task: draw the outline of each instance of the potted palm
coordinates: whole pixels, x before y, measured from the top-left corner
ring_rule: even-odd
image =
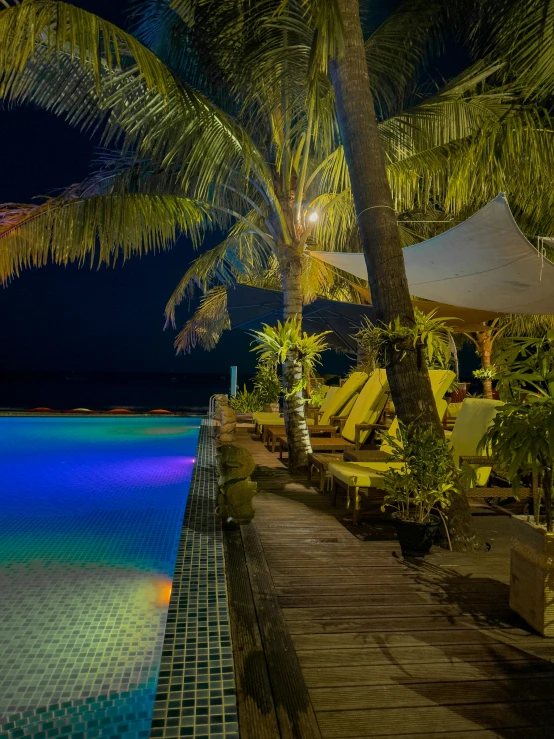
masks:
[[[498,411],[496,417],[481,442],[481,447],[489,449],[497,464],[511,483],[517,498],[523,481],[530,481],[533,498],[533,516],[512,516],[511,572],[510,581],[510,607],[518,613],[532,626],[544,636],[554,636],[554,543],[553,520],[554,420],[554,330],[540,338],[517,338],[509,340],[499,357],[501,393],[510,401]]]
[[[385,492],[383,511],[388,507],[396,508],[393,517],[403,556],[423,556],[428,553],[444,516],[443,512],[450,504],[450,497],[456,483],[457,474],[449,442],[433,426],[414,423],[406,426],[400,422],[398,436],[383,434],[383,440],[392,450],[391,460],[393,464],[384,476],[383,485]]]

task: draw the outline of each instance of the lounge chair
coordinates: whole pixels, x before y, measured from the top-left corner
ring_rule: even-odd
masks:
[[[284,417],[282,413],[276,412],[254,412],[252,416],[255,426],[256,432],[262,435],[262,441],[266,440],[263,436],[263,432],[264,426],[284,426]],[[337,386],[330,386],[319,410],[317,419],[307,414],[306,420],[309,426],[316,425],[322,414],[326,412],[336,394],[341,389]]]
[[[486,430],[494,418],[498,406],[503,404],[500,400],[466,399],[456,420],[450,440],[452,445],[454,460],[458,466],[464,460],[474,467],[477,487],[470,494],[474,497],[491,497],[491,489],[485,487],[489,479],[492,466],[482,464],[488,459],[476,456],[479,443]],[[333,462],[329,464],[328,472],[332,476],[333,486],[333,504],[336,504],[336,499],[339,489],[345,489],[347,498],[347,508],[353,503],[353,518],[354,524],[358,523],[361,498],[359,492],[368,495],[371,489],[382,490],[383,475],[392,468],[402,469],[403,462],[369,461],[367,462]],[[382,444],[380,452],[386,451]]]
[[[350,412],[344,415],[330,417],[331,424],[341,428],[341,435],[333,435],[329,438],[311,438],[312,452],[339,452],[354,445],[357,439],[359,444],[368,438],[369,434],[377,428],[388,397],[388,387],[385,370],[376,370],[367,380],[352,406]],[[288,440],[283,436],[279,436],[278,441],[281,460],[284,451],[288,450]]]
[[[328,465],[332,462],[341,462],[340,458],[330,456],[330,454],[341,452],[345,454],[353,453],[368,442],[371,434],[380,429],[385,429],[384,425],[379,422],[387,400],[389,391],[385,370],[377,370],[368,381],[363,389],[355,406],[342,428],[342,437],[335,437],[328,439],[312,439],[312,453],[309,457],[309,478],[311,482],[312,468],[319,476],[319,490],[323,492]],[[429,374],[434,395],[437,403],[449,388],[455,376],[451,370],[431,370]],[[374,450],[366,453],[373,460],[378,461],[383,457],[379,451]],[[394,434],[397,422],[393,420],[390,431]],[[446,401],[443,402],[441,417],[446,407]],[[283,443],[282,448],[286,450],[287,444]]]
[[[353,403],[354,397],[368,380],[368,374],[361,372],[352,372],[341,387],[337,387],[335,392],[329,398],[329,390],[326,397],[327,403],[322,404],[322,411],[316,424],[313,419],[307,418],[310,434],[333,433],[338,427],[338,422],[334,423],[331,418],[342,412],[345,407]],[[261,417],[261,414],[256,414],[256,422],[261,431],[261,437],[263,442],[268,444],[272,451],[275,451],[277,440],[284,428],[284,420],[282,416],[273,420]]]

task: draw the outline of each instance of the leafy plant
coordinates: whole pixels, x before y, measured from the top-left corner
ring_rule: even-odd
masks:
[[[438,507],[445,509],[450,505],[450,495],[455,486],[457,474],[449,442],[431,426],[425,426],[415,423],[406,425],[399,421],[398,438],[383,432],[381,440],[392,448],[391,461],[399,463],[399,467],[389,469],[384,476],[383,487],[386,492],[382,509],[393,507],[398,510],[399,517],[404,520],[422,523],[428,522],[432,511]]]
[[[314,387],[312,387],[311,395],[308,400],[308,405],[316,408],[320,407],[326,395],[326,390],[322,384],[318,384]]]
[[[409,326],[403,325],[399,318],[388,324],[374,324],[365,318],[366,325],[362,327],[355,337],[370,357],[374,357],[378,365],[385,368],[389,365],[393,354],[401,354],[401,359],[409,352],[417,352],[424,356],[429,368],[446,368],[451,360],[450,334],[451,330],[445,321],[455,319],[449,318],[440,319],[435,317],[436,311],[426,314],[417,307],[414,310],[415,323]]]
[[[262,411],[263,410],[264,402],[257,390],[249,391],[245,384],[242,390],[239,390],[236,395],[229,400],[229,405],[238,413],[246,413]]]
[[[491,365],[491,366],[474,370],[473,375],[476,379],[487,380],[493,380],[497,378],[498,374],[497,369],[495,365]]]
[[[253,380],[254,387],[258,394],[263,404],[272,404],[278,402],[281,392],[281,380],[278,375],[277,370],[276,363],[262,362],[257,365],[255,376]]]
[[[526,402],[509,403],[499,408],[493,422],[483,437],[480,444],[481,450],[489,449],[511,483],[515,494],[519,493],[522,478],[531,476],[534,501],[535,520],[538,525],[540,520],[541,492],[544,499],[547,531],[552,531],[553,523],[553,492],[552,487],[554,463],[554,398],[542,394],[529,396]]]
[[[504,345],[497,357],[497,364],[500,368],[500,379],[499,386],[503,396],[513,399],[519,398],[522,393],[530,393],[543,397],[554,397],[554,330],[550,330],[541,337],[512,337],[504,341]]]
[[[301,323],[295,318],[290,318],[284,323],[278,322],[275,328],[264,323],[262,331],[251,331],[255,339],[254,346],[252,350],[258,354],[261,363],[276,363],[284,364],[288,359],[300,365],[302,371],[300,381],[287,391],[285,391],[285,396],[291,396],[305,388],[307,375],[312,374],[314,369],[320,362],[321,354],[327,347],[324,337],[329,331],[314,335],[309,335],[301,330]]]

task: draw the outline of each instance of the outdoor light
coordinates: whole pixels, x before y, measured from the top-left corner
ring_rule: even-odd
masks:
[[[314,212],[311,212],[308,218],[308,219],[311,223],[315,223],[318,219],[319,218],[319,214],[317,212],[313,211]]]

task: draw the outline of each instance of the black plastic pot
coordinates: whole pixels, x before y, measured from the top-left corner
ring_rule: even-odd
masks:
[[[429,521],[425,523],[419,523],[399,518],[396,512],[392,517],[394,521],[403,556],[408,557],[422,557],[428,554],[433,543],[441,520],[435,516],[431,516]]]

